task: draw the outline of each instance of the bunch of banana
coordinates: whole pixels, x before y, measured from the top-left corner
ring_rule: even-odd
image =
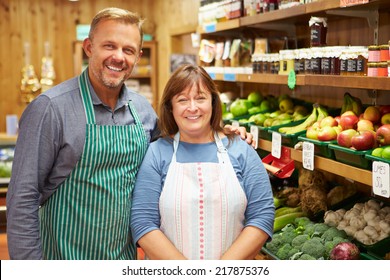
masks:
[[[363,108],[362,103],[360,99],[351,95],[350,93],[346,92],[344,95],[343,106],[342,104],[341,113],[342,114],[347,111],[352,111],[354,112],[356,116],[358,116],[363,112]]]
[[[293,134],[297,133],[301,131],[308,130],[306,129],[315,123],[315,122],[320,121],[327,116],[328,116],[328,113],[325,108],[321,107],[320,105],[316,103],[317,104],[313,104],[313,108],[312,112],[306,120],[300,124],[295,126],[289,127],[283,127],[279,128],[278,132],[285,134]]]

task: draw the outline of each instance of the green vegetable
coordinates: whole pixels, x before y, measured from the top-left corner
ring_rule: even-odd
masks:
[[[299,235],[294,238],[291,243],[293,247],[299,250],[300,250],[303,244],[310,239],[310,236],[306,234],[301,234],[303,235]]]
[[[284,215],[290,213],[298,212],[302,212],[302,210],[300,206],[294,207],[283,206],[275,210],[275,217],[283,216]]]
[[[330,228],[331,227],[323,223],[318,223],[314,225],[314,231],[313,235],[318,236],[322,236],[324,232]]]
[[[296,212],[292,213],[289,213],[282,216],[276,217],[274,221],[274,232],[276,232],[282,229],[286,225],[294,222],[295,218],[304,216],[305,214],[302,212]]]
[[[282,241],[282,236],[279,234],[275,234],[272,239],[272,240],[266,243],[265,245],[266,249],[268,249],[271,253],[276,254],[277,252],[284,243]]]
[[[345,231],[341,230],[338,230],[338,229],[334,227],[330,227],[322,234],[321,238],[326,241],[332,241],[335,237],[339,237],[345,239],[348,237]]]
[[[289,253],[292,248],[293,247],[289,244],[287,243],[283,245],[282,246],[277,252],[276,255],[279,259],[284,260],[290,259],[289,258]]]
[[[308,240],[302,245],[301,250],[304,254],[308,254],[316,259],[324,258],[323,257],[326,251],[326,249],[320,238],[319,239],[315,238],[313,238]]]
[[[276,209],[283,206],[285,201],[287,200],[285,198],[281,198],[273,197],[274,204],[275,208]]]
[[[316,260],[316,258],[308,254],[304,254],[306,253],[302,254],[298,259],[299,260]]]

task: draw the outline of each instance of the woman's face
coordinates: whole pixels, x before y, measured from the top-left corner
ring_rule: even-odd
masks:
[[[212,114],[212,98],[211,94],[202,88],[198,88],[197,84],[193,84],[185,89],[184,91],[177,94],[172,98],[172,113],[179,130],[182,141],[193,143],[200,143],[211,142],[212,132],[210,121]]]

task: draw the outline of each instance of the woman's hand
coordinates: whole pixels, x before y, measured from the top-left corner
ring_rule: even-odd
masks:
[[[227,133],[233,133],[238,135],[249,144],[254,148],[256,148],[256,139],[253,139],[253,135],[251,133],[247,132],[245,127],[241,126],[237,127],[228,124],[223,128],[225,128]]]

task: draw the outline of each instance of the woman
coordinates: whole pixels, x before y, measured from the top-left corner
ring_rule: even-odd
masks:
[[[190,65],[183,65],[175,71],[166,85],[160,105],[160,128],[162,137],[150,145],[137,176],[136,184],[133,194],[132,219],[131,223],[134,240],[140,245],[150,259],[253,259],[266,241],[272,236],[274,216],[274,208],[271,187],[268,176],[256,151],[245,142],[233,135],[225,134],[221,125],[222,109],[216,85],[202,67]]]

